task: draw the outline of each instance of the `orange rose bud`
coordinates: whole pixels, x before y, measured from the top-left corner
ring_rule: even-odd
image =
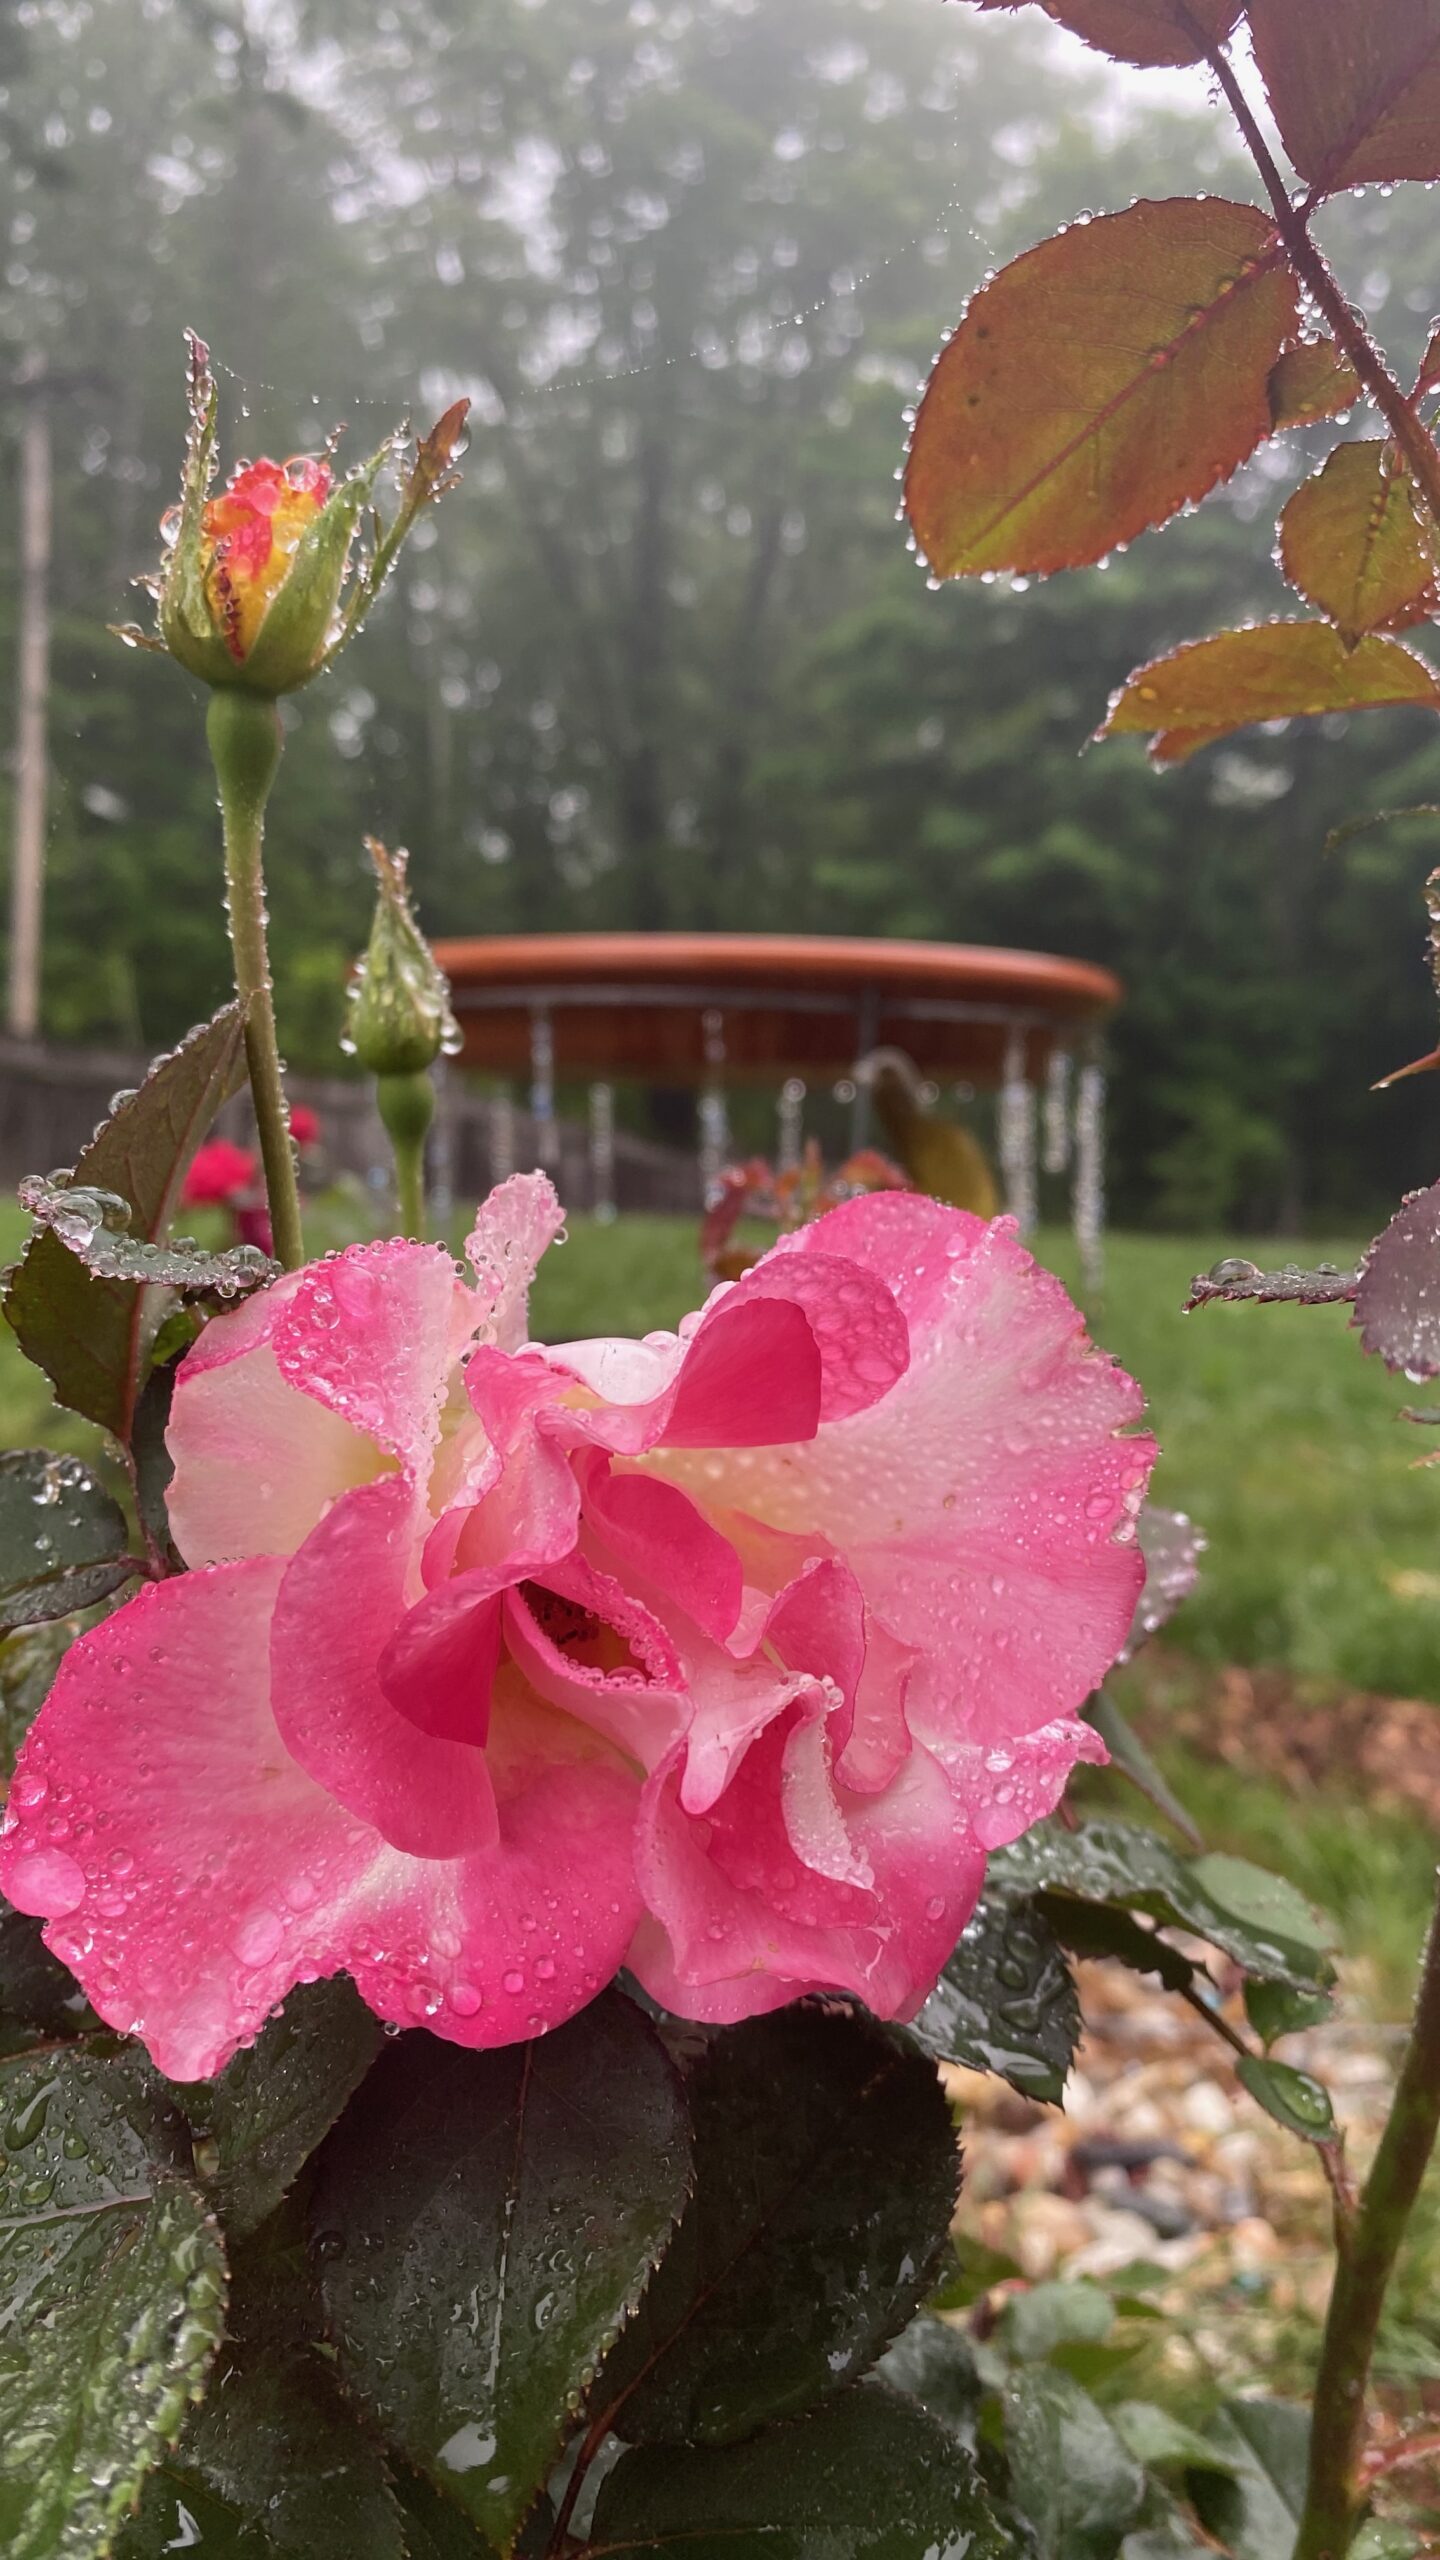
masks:
[[[314,522],[330,493],[334,476],[326,461],[307,455],[281,465],[267,459],[245,465],[233,475],[224,494],[205,503],[202,516],[202,550],[208,546],[205,586],[214,619],[234,659],[243,662],[253,647],[273,596],[285,579],[304,531]]]
[[[158,602],[159,638],[127,626],[117,634],[133,645],[163,649],[212,686],[239,688],[270,699],[301,686],[323,671],[362,624],[419,512],[453,486],[468,402],[456,402],[405,463],[409,438],[396,434],[340,481],[325,456],[301,456],[281,464],[267,458],[238,467],[221,494],[210,494],[216,470],[217,393],[204,343],[188,332],[190,426],[180,504],[163,522],[168,555],[160,581],[149,582]],[[388,527],[382,527],[372,502],[376,483],[386,463],[399,465],[399,505]]]

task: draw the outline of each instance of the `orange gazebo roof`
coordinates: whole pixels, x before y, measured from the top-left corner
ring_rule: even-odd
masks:
[[[1054,1045],[1071,1042],[1119,1003],[1121,982],[1101,967],[1042,953],[927,942],[792,935],[603,933],[514,935],[441,941],[435,951],[451,982],[466,1064],[512,1075],[528,1072],[537,1011],[549,1016],[558,1076],[633,1076],[661,1082],[697,1083],[713,1063],[719,1037],[727,1075],[835,1077],[877,1044],[898,1045],[931,1077],[997,1081],[1011,1036],[1024,1033],[1028,1074],[1037,1077]]]

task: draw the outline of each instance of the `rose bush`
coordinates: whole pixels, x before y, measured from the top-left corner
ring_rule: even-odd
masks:
[[[1079,1313],[1002,1220],[990,1225],[907,1193],[856,1199],[786,1240],[669,1336],[528,1346],[525,1295],[562,1216],[547,1178],[528,1174],[493,1193],[468,1240],[473,1286],[442,1248],[397,1241],[357,1247],[288,1276],[208,1326],[179,1373],[170,1422],[170,1524],[189,1573],[151,1585],[73,1648],[19,1760],[0,1848],[0,1889],[32,1914],[107,2022],[139,2036],[174,2078],[213,2074],[299,1981],[347,1970],[379,2016],[481,2047],[523,2039],[571,2017],[627,1962],[655,1998],[686,2017],[729,2022],[818,1990],[850,1991],[887,2018],[914,2013],[977,1901],[987,1854],[1054,1807],[1075,1759],[1104,1753],[1078,1711],[1124,1641],[1144,1575],[1133,1527],[1154,1454],[1133,1382],[1089,1345]]]

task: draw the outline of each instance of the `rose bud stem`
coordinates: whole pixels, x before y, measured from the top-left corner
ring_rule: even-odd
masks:
[[[408,853],[365,838],[376,876],[377,895],[369,943],[350,988],[348,1033],[342,1045],[375,1076],[377,1107],[391,1140],[396,1169],[397,1203],[403,1233],[421,1240],[425,1233],[424,1152],[436,1102],[430,1072],[436,1058],[459,1047],[459,1035],[450,1010],[448,985],[413,914],[408,893]]]
[[[297,1173],[278,1045],[268,950],[262,852],[265,809],[284,743],[276,701],[232,687],[211,692],[207,716],[207,735],[219,787],[226,862],[227,914],[237,994],[246,1009],[246,1052],[276,1253],[287,1269],[299,1268],[305,1260]]]
[[[426,1207],[424,1173],[425,1145],[435,1108],[434,1086],[428,1070],[376,1076],[376,1101],[380,1116],[390,1138],[395,1164],[397,1202],[401,1232],[408,1237],[423,1241],[426,1234]]]

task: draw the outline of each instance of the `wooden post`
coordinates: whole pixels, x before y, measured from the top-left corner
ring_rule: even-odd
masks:
[[[44,857],[48,776],[47,730],[50,639],[49,584],[52,514],[51,426],[43,355],[34,355],[23,369],[20,381],[24,404],[21,444],[19,504],[21,569],[7,1024],[12,1037],[31,1040],[39,1034]]]

